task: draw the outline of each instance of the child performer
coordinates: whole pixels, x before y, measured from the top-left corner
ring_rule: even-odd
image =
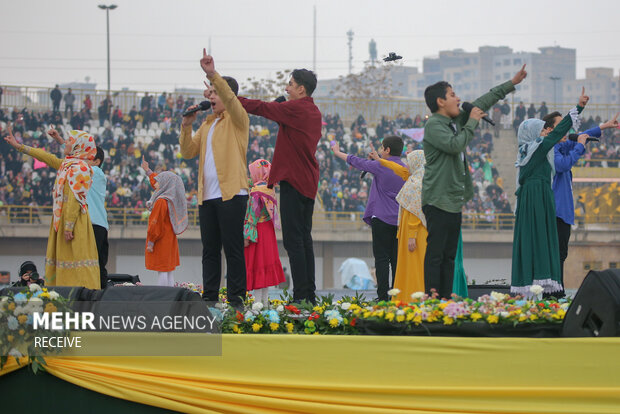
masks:
[[[274,227],[280,228],[277,213],[277,203],[274,190],[267,187],[271,165],[267,160],[259,159],[249,165],[250,174],[253,184],[250,194],[244,225],[244,237],[247,286],[248,291],[254,290],[255,301],[269,305],[268,292],[269,286],[275,286],[286,281],[279,257],[278,249]]]
[[[92,182],[92,170],[88,162],[94,159],[96,152],[94,138],[85,132],[78,130],[70,130],[64,151],[65,159],[60,159],[42,149],[32,148],[18,143],[12,134],[12,128],[9,126],[6,141],[17,150],[35,158],[58,170],[53,190],[53,219],[51,224],[46,255],[45,282],[47,286],[81,286],[91,289],[101,288],[97,249],[86,200],[87,194]],[[57,131],[51,130],[50,136]]]
[[[411,294],[415,292],[424,292],[424,260],[426,249],[426,241],[427,235],[426,220],[421,208],[421,195],[425,161],[423,149],[410,152],[407,156],[408,169],[392,161],[376,158],[383,166],[391,169],[404,180],[406,180],[395,200],[400,204],[398,231],[397,235],[398,241],[398,259],[394,283],[394,288],[401,290],[395,299],[407,302],[411,301]]]
[[[554,145],[558,143],[573,125],[574,121],[590,99],[583,89],[577,107],[571,110],[555,128],[544,128],[545,121],[536,119],[528,119],[521,124],[518,131],[519,152],[517,156],[516,166],[519,170],[517,186],[517,203],[512,256],[512,275],[511,292],[531,297],[530,289],[531,285],[541,285],[546,294],[562,291],[561,274],[554,195],[551,184],[554,173]]]
[[[187,203],[185,196],[185,189],[182,179],[174,173],[169,171],[162,172],[158,174],[151,171],[143,156],[142,167],[149,176],[150,182],[155,191],[146,206],[151,212],[148,225],[145,258],[146,269],[157,271],[159,275],[158,286],[174,286],[173,270],[180,264],[177,235],[182,233],[188,226]]]

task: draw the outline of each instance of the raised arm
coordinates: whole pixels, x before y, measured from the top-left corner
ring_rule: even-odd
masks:
[[[540,147],[542,147],[544,152],[551,150],[568,132],[573,125],[573,118],[581,113],[589,100],[589,96],[585,95],[585,88],[582,88],[582,92],[577,106],[570,111],[562,120],[544,139]]]
[[[8,135],[4,138],[6,142],[18,151],[31,156],[45,163],[52,168],[59,169],[62,163],[62,159],[59,158],[52,154],[48,153],[42,149],[34,148],[18,143],[12,133],[12,126],[7,126]]]
[[[260,100],[244,98],[245,97],[239,97],[238,99],[248,113],[264,117],[278,123],[294,126],[298,117],[296,117],[294,108],[295,104],[293,101],[279,102],[265,102]]]
[[[207,54],[205,49],[203,49],[203,57],[200,61],[201,66],[207,77],[212,83],[214,88],[235,125],[236,126],[241,129],[245,129],[249,128],[249,118],[246,111],[235,94],[227,83],[215,70],[214,60],[213,57]]]

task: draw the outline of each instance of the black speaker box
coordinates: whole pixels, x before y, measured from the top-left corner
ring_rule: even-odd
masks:
[[[111,285],[121,284],[127,282],[135,284],[139,282],[140,282],[139,276],[137,275],[121,274],[108,274],[107,277],[107,282],[108,286]],[[107,286],[103,286],[104,289]]]
[[[563,323],[562,337],[609,337],[620,336],[620,269],[609,269],[602,271],[590,271],[584,280],[568,310]]]

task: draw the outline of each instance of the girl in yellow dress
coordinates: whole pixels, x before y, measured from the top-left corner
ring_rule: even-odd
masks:
[[[5,141],[22,153],[29,155],[57,170],[53,193],[53,214],[48,241],[45,265],[45,285],[50,286],[81,286],[92,289],[101,289],[100,282],[98,256],[94,234],[87,208],[86,196],[91,184],[92,170],[87,161],[93,160],[96,153],[96,146],[92,136],[83,131],[73,130],[69,132],[70,137],[65,143],[64,159],[60,159],[42,149],[29,147],[18,143],[12,134],[10,126]],[[51,130],[50,135],[58,134],[55,130]]]
[[[427,237],[426,220],[421,208],[421,192],[425,161],[423,150],[411,151],[407,156],[408,169],[390,161],[379,159],[381,165],[389,168],[406,181],[396,198],[400,206],[399,213],[399,224],[397,236],[398,240],[398,259],[394,284],[394,288],[401,291],[393,299],[409,302],[411,298],[411,294],[417,292],[424,292],[424,260],[427,244]]]

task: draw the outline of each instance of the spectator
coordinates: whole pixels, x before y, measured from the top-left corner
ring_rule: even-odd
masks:
[[[70,111],[70,117],[73,117],[74,109],[75,95],[73,95],[72,90],[73,89],[69,88],[67,93],[64,95],[65,109],[64,116],[67,117],[67,112]]]
[[[0,273],[0,289],[2,289],[10,286],[10,272],[5,270],[1,270]]]
[[[52,108],[53,112],[58,112],[59,110],[60,103],[62,98],[62,93],[59,88],[59,85],[57,84],[54,89],[50,92],[50,97],[54,106]]]

